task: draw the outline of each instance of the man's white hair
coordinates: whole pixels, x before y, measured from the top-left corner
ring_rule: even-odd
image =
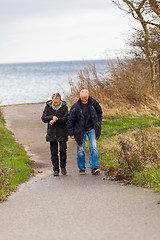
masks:
[[[80,98],[82,94],[83,93],[87,93],[89,97],[89,93],[88,89],[82,89],[80,92]]]

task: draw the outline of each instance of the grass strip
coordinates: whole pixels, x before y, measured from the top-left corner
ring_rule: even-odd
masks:
[[[12,135],[12,132],[7,129],[4,124],[5,124],[4,120],[1,114],[0,115],[0,202],[6,200],[9,195],[12,191],[15,191],[17,187],[20,183],[25,181],[32,175],[34,171],[30,166],[31,161],[26,154],[25,150],[23,148],[19,143],[15,142],[15,141]]]

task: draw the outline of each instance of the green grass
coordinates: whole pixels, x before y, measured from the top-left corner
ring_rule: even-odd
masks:
[[[157,191],[159,192],[160,190],[160,169],[157,169],[151,168],[147,170],[145,170],[142,172],[135,172],[134,178],[133,181],[134,184],[137,185],[153,188]]]
[[[16,142],[15,142],[11,132],[7,129],[5,128],[4,124],[4,120],[1,115],[0,118],[0,201],[3,201],[7,199],[7,197],[10,193],[12,191],[16,190],[18,184],[25,181],[29,178],[29,176],[33,174],[33,170],[30,166],[31,161],[26,154],[26,153],[22,146]]]
[[[106,139],[110,138],[119,134],[122,134],[128,131],[129,130],[135,130],[139,128],[140,127],[143,129],[147,129],[151,127],[152,124],[156,125],[159,123],[157,119],[157,117],[149,116],[147,115],[139,117],[133,117],[130,115],[126,115],[122,116],[118,116],[112,117],[109,119],[105,119],[105,115],[103,120],[102,129],[101,138]]]
[[[140,131],[140,129],[150,134],[153,132],[150,130],[154,128],[154,133],[160,133],[160,116],[155,114],[147,115],[136,117],[129,115],[124,115],[122,116],[118,115],[114,117],[108,118],[108,119],[104,116],[102,124],[102,129],[101,136],[97,143],[99,155],[99,161],[101,166],[107,170],[112,169],[116,169],[119,173],[126,172],[126,165],[122,164],[120,165],[118,160],[119,158],[119,153],[116,147],[113,146],[118,146],[118,138],[124,134],[131,135]],[[148,166],[140,172],[135,170],[134,175],[130,173],[129,176],[132,183],[138,186],[142,186],[154,188],[156,191],[160,192],[160,169],[151,164],[146,165]],[[108,147],[112,142],[113,147],[110,148]],[[105,143],[107,147],[105,149]]]

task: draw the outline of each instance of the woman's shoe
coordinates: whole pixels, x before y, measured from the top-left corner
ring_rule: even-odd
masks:
[[[67,173],[67,172],[66,168],[63,168],[61,169],[62,175],[66,175]]]
[[[54,171],[54,176],[59,176],[59,172],[58,171]]]

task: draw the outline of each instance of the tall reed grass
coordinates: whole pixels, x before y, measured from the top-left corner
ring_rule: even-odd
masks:
[[[137,107],[141,107],[146,106],[150,109],[160,111],[160,106],[158,103],[159,99],[158,98],[160,90],[158,85],[154,93],[152,90],[150,80],[150,75],[149,66],[144,59],[122,59],[124,60],[117,59],[116,63],[111,60],[106,60],[106,71],[102,74],[97,72],[96,66],[93,64],[84,64],[84,68],[79,70],[77,73],[77,79],[70,79],[71,94],[68,98],[69,104],[73,104],[79,97],[79,92],[86,87],[89,91],[91,96],[99,101],[104,109],[110,109],[114,107],[120,108],[126,107],[124,108]]]

